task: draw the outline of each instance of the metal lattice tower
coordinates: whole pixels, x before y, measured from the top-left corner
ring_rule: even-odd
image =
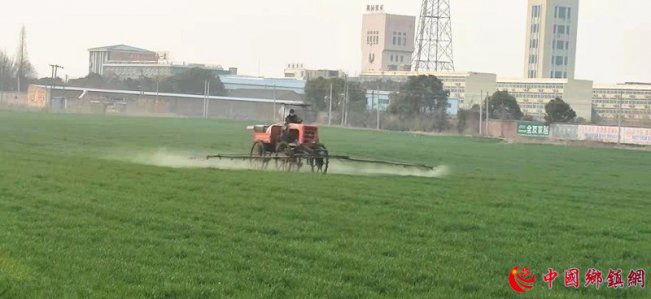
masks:
[[[423,0],[421,10],[416,40],[417,47],[413,65],[415,71],[454,71],[454,66],[452,40],[452,34],[450,5],[449,0]]]

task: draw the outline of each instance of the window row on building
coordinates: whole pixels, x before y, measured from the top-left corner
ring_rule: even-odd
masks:
[[[639,109],[628,109],[606,108],[599,108],[595,107],[594,112],[603,118],[617,118],[618,114],[624,119],[644,119],[651,120],[651,111],[647,110]]]
[[[540,18],[541,14],[542,6],[538,5],[532,7],[532,18]]]
[[[567,72],[563,71],[551,71],[550,74],[550,78],[567,78]]]
[[[546,104],[534,103],[521,103],[519,105],[521,109],[544,109],[545,105]]]
[[[397,55],[391,54],[390,57],[390,62],[397,62],[404,63],[405,61],[405,56],[403,55]]]
[[[534,33],[538,33],[540,30],[540,24],[536,23],[535,23],[531,25],[531,32]]]
[[[597,89],[593,90],[593,94],[596,95],[600,95],[600,94],[604,95],[608,94],[613,95],[651,95],[651,85],[648,90],[632,90],[610,89]]]
[[[553,27],[553,33],[556,34],[563,35],[568,34],[569,36],[570,32],[570,25],[558,25],[554,24]]]
[[[557,94],[551,93],[527,93],[515,92],[511,92],[509,93],[518,99],[528,100],[526,99],[547,99],[551,100],[557,97],[562,97],[562,93],[555,93]]]
[[[393,36],[392,45],[402,46],[406,46],[407,44],[407,33],[405,32],[393,32]]]
[[[530,42],[530,48],[533,49],[537,49],[539,44],[539,40],[537,39],[531,39]]]
[[[644,99],[651,100],[651,94],[642,95],[630,94],[613,94],[609,95],[601,94],[594,94],[592,99],[613,99],[617,100],[622,99]]]
[[[379,32],[377,31],[367,31],[367,44],[370,45],[378,45],[379,43]]]
[[[553,41],[554,49],[561,50],[569,50],[569,41],[557,40]]]
[[[555,12],[554,17],[558,19],[562,19],[569,20],[571,19],[571,15],[572,11],[571,7],[557,6],[555,8]]]
[[[568,57],[566,56],[552,56],[552,62],[551,60],[552,65],[560,66],[562,65],[567,66],[568,64]]]
[[[497,86],[501,89],[519,89],[527,91],[532,90],[538,90],[553,89],[560,90],[564,89],[564,84],[560,83],[503,83],[499,82]]]
[[[647,106],[651,105],[651,100],[612,100],[594,99],[593,97],[593,104],[600,105],[598,104],[602,104],[631,105],[642,105]]]

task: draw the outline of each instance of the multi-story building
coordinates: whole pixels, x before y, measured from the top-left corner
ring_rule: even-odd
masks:
[[[95,73],[100,75],[104,75],[104,64],[114,64],[123,63],[130,64],[139,63],[154,64],[158,63],[159,57],[157,53],[155,52],[126,45],[115,45],[111,46],[101,47],[89,49],[89,73]]]
[[[335,78],[341,78],[346,76],[345,72],[338,70],[327,70],[323,69],[317,70],[309,69],[305,68],[303,64],[293,63],[295,64],[288,64],[284,71],[284,77],[289,79],[306,80],[315,79],[321,77],[326,79]]]
[[[108,75],[114,75],[121,79],[137,79],[141,77],[147,77],[151,78],[171,76],[181,73],[193,68],[199,68],[211,71],[215,76],[226,75],[237,75],[237,68],[224,69],[223,67],[216,65],[194,64],[157,63],[134,63],[130,64],[126,63],[105,63],[103,66],[103,74]]]
[[[577,117],[581,117],[587,121],[591,121],[592,115],[592,81],[585,80],[563,79],[528,79],[509,79],[499,78],[497,81],[497,86],[499,90],[508,91],[511,95],[515,97],[523,113],[536,119],[541,120],[545,117],[545,105],[550,101],[556,98],[561,98],[573,108],[577,114]]]
[[[306,83],[307,81],[281,78],[267,78],[237,75],[237,76],[228,75],[219,77],[227,90],[266,90],[271,92],[276,91],[290,91],[299,94],[304,94]]]
[[[415,49],[415,28],[416,18],[412,16],[395,15],[385,13],[382,5],[368,5],[366,14],[363,15],[362,30],[362,72],[383,71],[411,71],[411,66],[412,56]]]
[[[576,52],[579,0],[528,0],[528,15],[526,41],[524,78],[574,78]]]
[[[238,70],[234,68],[225,69],[217,65],[174,63],[168,60],[168,54],[164,52],[159,53],[126,45],[116,45],[89,49],[90,57],[89,72],[101,75],[114,75],[121,79],[137,79],[144,76],[149,78],[170,76],[178,74],[192,68],[199,68],[211,71],[215,76],[224,75],[236,75]]]
[[[399,82],[403,82],[407,81],[409,77],[420,75],[433,75],[442,81],[444,89],[450,92],[449,99],[458,100],[459,109],[470,109],[472,106],[480,104],[482,98],[489,94],[491,94],[497,89],[496,82],[496,74],[471,72],[410,72],[365,72],[359,77],[363,81],[390,80]]]
[[[651,123],[651,83],[625,83],[621,84],[595,84],[593,90],[593,108],[596,115],[606,121],[615,121],[619,119],[629,121],[627,122]]]

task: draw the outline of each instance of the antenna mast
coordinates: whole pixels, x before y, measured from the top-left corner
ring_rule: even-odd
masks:
[[[449,0],[422,0],[420,18],[418,24],[417,38],[416,42],[417,46],[417,50],[413,65],[415,71],[455,71],[454,65],[452,41],[451,17]]]

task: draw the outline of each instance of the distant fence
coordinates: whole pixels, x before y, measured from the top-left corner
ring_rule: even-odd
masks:
[[[0,91],[0,107],[24,106],[25,106],[27,101],[27,97],[26,93],[8,92]]]
[[[507,138],[512,139],[516,138],[545,139],[577,141],[590,141],[606,143],[618,143],[634,145],[651,145],[651,128],[643,128],[608,126],[587,125],[565,124],[555,124],[549,125],[539,122],[507,121],[489,120],[487,127],[487,135],[495,137]]]
[[[620,131],[618,127],[601,126],[587,125],[578,125],[578,140],[583,141],[594,141],[608,143],[617,143],[621,141],[620,136]]]
[[[558,124],[553,124],[555,125],[551,125],[550,135],[553,136],[552,138],[568,140],[578,140],[578,127],[580,127],[576,125]]]

